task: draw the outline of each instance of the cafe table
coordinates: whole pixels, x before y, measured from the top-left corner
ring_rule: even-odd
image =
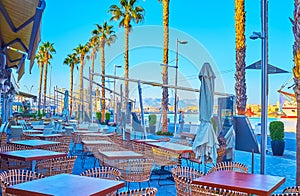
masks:
[[[43,140],[44,140],[51,138],[60,137],[63,135],[59,134],[29,134],[26,136],[33,137],[37,137]]]
[[[11,194],[20,195],[33,195],[37,196],[41,195],[47,195],[64,196],[69,195],[76,196],[89,195],[98,196],[102,196],[117,190],[125,186],[125,182],[105,179],[95,178],[70,174],[60,174],[52,176],[39,179],[23,183],[22,183],[7,187],[6,192]]]
[[[23,133],[26,134],[41,134],[44,132],[41,130],[37,130],[29,129],[27,130],[23,130]]]
[[[105,159],[110,160],[123,160],[130,159],[143,158],[144,155],[142,154],[137,153],[133,151],[99,151],[99,152]]]
[[[50,151],[49,150],[35,149],[31,149],[27,150],[10,151],[6,152],[0,152],[0,157],[5,160],[8,160],[8,158],[14,159],[22,161],[29,162],[30,161],[32,165],[32,171],[36,170],[35,169],[35,161],[49,159],[57,158],[62,157],[66,157],[67,155],[66,153]]]
[[[159,148],[170,151],[175,153],[182,154],[189,153],[193,152],[192,147],[170,142],[147,142],[147,144],[153,147]]]
[[[59,144],[60,142],[51,141],[43,140],[21,140],[17,141],[12,141],[8,143],[19,145],[25,146],[33,148],[40,148],[49,146]]]
[[[193,180],[192,183],[193,184],[218,188],[221,188],[231,190],[252,194],[263,196],[271,195],[275,190],[285,182],[285,178],[283,177],[266,175],[256,174],[245,173],[233,171],[215,171],[210,174]]]

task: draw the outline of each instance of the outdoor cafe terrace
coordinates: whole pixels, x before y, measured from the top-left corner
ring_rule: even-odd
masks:
[[[71,192],[75,195],[88,195],[121,194],[139,189],[145,195],[173,195],[205,195],[216,194],[223,195],[229,193],[245,195],[249,194],[262,195],[270,195],[276,193],[280,193],[287,187],[294,185],[295,178],[292,172],[295,162],[284,158],[267,156],[268,166],[266,175],[259,175],[259,154],[254,154],[254,173],[252,173],[252,153],[235,150],[233,160],[225,161],[225,154],[219,151],[215,160],[205,157],[197,158],[193,150],[186,133],[179,137],[172,137],[152,135],[148,135],[146,140],[143,136],[138,138],[134,131],[127,132],[127,138],[123,140],[123,134],[112,126],[93,124],[62,123],[56,122],[51,128],[47,125],[36,126],[36,122],[26,122],[20,120],[19,125],[11,126],[10,131],[6,131],[8,127],[7,122],[1,126],[1,148],[0,146],[2,195],[11,194],[21,195],[32,194],[66,195]],[[16,181],[17,176],[22,176],[23,181]]]

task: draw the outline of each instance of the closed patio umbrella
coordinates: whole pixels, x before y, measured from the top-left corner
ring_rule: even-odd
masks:
[[[199,104],[200,111],[199,112],[199,116],[200,124],[198,129],[196,135],[193,145],[193,150],[195,153],[196,157],[203,161],[211,160],[216,163],[217,154],[218,142],[216,134],[210,121],[213,113],[214,97],[214,83],[215,75],[209,63],[204,63],[201,69],[199,76],[201,83],[200,89]]]
[[[63,115],[66,119],[67,122],[69,119],[69,114],[70,116],[69,111],[69,106],[68,102],[69,96],[69,92],[66,90],[64,94],[64,105],[62,115],[63,113]]]

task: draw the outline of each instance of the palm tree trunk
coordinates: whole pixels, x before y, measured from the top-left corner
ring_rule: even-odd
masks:
[[[129,22],[126,16],[125,21],[125,26],[124,24],[125,29],[124,34],[125,32],[125,45],[124,58],[125,62],[124,71],[124,75],[125,79],[128,79],[129,75],[129,50],[128,52],[129,46]],[[125,99],[126,115],[126,119],[130,118],[129,113],[128,107],[127,107],[129,96],[129,84],[128,80],[126,80],[124,81],[125,87]]]
[[[294,17],[293,28],[294,38],[295,38],[293,47],[294,65],[293,71],[295,84],[294,91],[296,96],[297,106],[297,114],[296,135],[296,147],[297,145],[296,154],[296,186],[300,186],[300,1],[296,0],[294,2]]]
[[[164,36],[164,40],[163,59],[163,63],[166,65],[168,64],[168,56],[169,36],[169,0],[164,0],[162,1],[163,5],[163,20]],[[167,116],[169,99],[168,101],[168,89],[167,87],[163,87],[162,98],[162,131],[164,132],[168,132],[168,121]],[[162,76],[163,84],[167,85],[168,83],[168,67],[166,66],[163,66],[162,71]]]
[[[236,98],[236,104],[238,112],[238,115],[244,115],[246,110],[246,106],[247,98],[246,91],[245,64],[246,66],[245,59],[245,55],[246,51],[245,42],[245,4],[244,0],[235,0],[235,15],[236,43],[236,71],[235,76],[236,82],[235,86]]]
[[[100,46],[101,54],[101,67],[102,71],[101,84],[103,86],[102,91],[101,105],[101,109],[102,117],[101,122],[105,122],[105,108],[106,110],[105,105],[105,76],[104,78],[105,72],[105,58],[104,54],[105,56],[104,47],[104,43],[101,43],[101,48]]]
[[[72,116],[73,106],[73,77],[74,65],[70,65],[70,116]]]
[[[47,78],[48,66],[48,62],[45,63],[44,79],[44,92],[42,93],[44,93],[43,108],[43,114],[45,112],[46,102],[46,97],[47,83]]]
[[[44,67],[42,63],[39,65],[40,71],[39,86],[39,92],[38,107],[38,112],[40,112],[41,100],[42,86],[43,73],[43,69]]]
[[[297,148],[296,155],[296,186],[300,186],[300,117],[298,116],[297,116],[296,133]],[[295,78],[294,77],[295,84],[294,91],[296,96],[297,106],[297,114],[300,114],[300,80]]]
[[[84,99],[83,84],[83,64],[84,58],[81,54],[80,61],[80,115],[79,120],[80,118],[80,123],[82,123],[83,119],[83,108],[84,108],[83,104],[84,100],[82,99]]]

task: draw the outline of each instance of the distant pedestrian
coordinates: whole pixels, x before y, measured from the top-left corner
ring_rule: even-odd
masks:
[[[184,115],[183,111],[180,111],[179,114],[179,130],[178,134],[179,134],[183,131],[184,121]]]

